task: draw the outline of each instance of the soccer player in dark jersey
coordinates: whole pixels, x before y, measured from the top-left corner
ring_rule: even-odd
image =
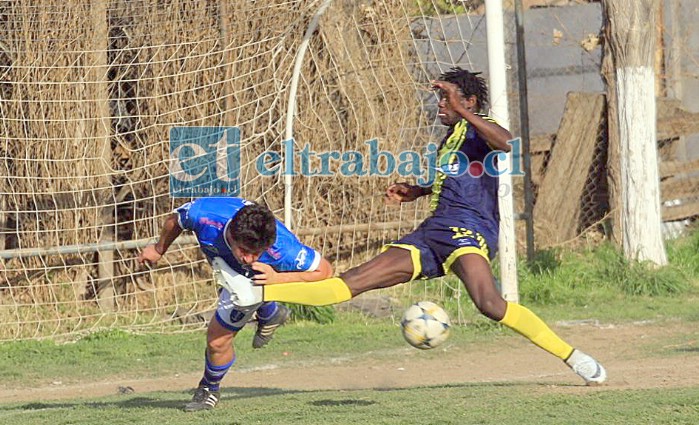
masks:
[[[196,235],[201,250],[213,267],[216,282],[225,288],[220,291],[217,309],[208,326],[204,373],[192,400],[184,407],[187,412],[214,408],[220,398],[220,382],[236,360],[233,342],[236,335],[256,313],[258,324],[253,340],[253,348],[260,348],[269,342],[275,330],[289,318],[289,308],[275,302],[261,302],[242,307],[235,306],[236,297],[230,294],[222,280],[231,279],[239,282],[278,283],[320,280],[332,276],[332,267],[318,252],[300,242],[267,208],[239,198],[229,197],[199,198],[178,208],[165,221],[158,242],[143,249],[138,258],[138,262],[155,264],[184,229],[191,231]]]
[[[450,129],[441,143],[438,155],[440,162],[435,180],[431,188],[399,183],[389,186],[385,195],[388,202],[409,202],[429,195],[432,213],[414,232],[387,246],[383,252],[368,262],[351,269],[337,277],[312,283],[258,286],[243,285],[234,289],[254,299],[273,300],[312,305],[322,305],[342,302],[369,290],[388,287],[420,278],[436,278],[452,271],[464,284],[475,305],[482,314],[513,329],[540,347],[562,360],[590,385],[606,381],[606,371],[596,360],[571,346],[560,338],[535,314],[521,305],[505,301],[497,290],[490,264],[497,250],[499,223],[497,173],[487,173],[473,163],[496,165],[497,157],[492,151],[510,151],[511,133],[482,113],[487,103],[487,87],[484,80],[475,73],[455,67],[432,84],[440,94],[438,117]]]

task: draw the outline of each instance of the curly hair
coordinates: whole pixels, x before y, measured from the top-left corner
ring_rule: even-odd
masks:
[[[453,67],[448,71],[441,74],[439,79],[445,81],[452,83],[459,87],[465,97],[475,96],[477,100],[477,109],[480,113],[488,108],[488,88],[485,79],[479,76],[482,72],[473,72],[457,67]]]
[[[229,236],[235,241],[239,243],[248,249],[255,251],[263,251],[270,247],[276,240],[276,220],[272,212],[266,207],[256,204],[249,204],[240,209],[233,218],[228,228]]]

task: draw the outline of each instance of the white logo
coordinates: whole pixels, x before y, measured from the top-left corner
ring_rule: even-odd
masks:
[[[450,162],[445,162],[436,167],[432,167],[438,172],[440,172],[448,176],[454,176],[459,177],[463,174],[461,163],[458,155],[454,155],[452,154],[450,158]]]
[[[307,257],[307,251],[304,247],[304,249],[301,249],[295,259],[296,268],[300,270],[304,268],[303,267],[306,261]]]

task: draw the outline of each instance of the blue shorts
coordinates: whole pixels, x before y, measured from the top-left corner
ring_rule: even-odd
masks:
[[[443,276],[447,273],[456,259],[465,254],[479,254],[489,262],[493,259],[497,250],[498,234],[490,228],[475,220],[466,221],[432,216],[427,219],[413,232],[393,243],[387,244],[384,249],[395,247],[405,249],[411,252],[414,268],[412,279],[421,278],[433,278]]]

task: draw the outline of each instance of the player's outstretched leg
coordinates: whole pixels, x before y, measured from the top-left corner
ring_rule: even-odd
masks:
[[[556,334],[534,313],[525,307],[515,303],[505,301],[496,289],[489,264],[480,255],[470,254],[458,258],[451,268],[464,283],[474,303],[481,313],[493,320],[497,321],[519,333],[536,345],[564,361],[576,373],[583,378],[588,385],[603,383],[606,379],[606,371],[595,359],[575,349]]]
[[[506,314],[499,322],[521,334],[540,347],[563,360],[576,373],[584,379],[587,385],[600,384],[606,380],[606,372],[602,365],[590,356],[572,347],[555,334],[537,315],[521,305],[508,302]]]
[[[587,385],[596,385],[605,382],[607,375],[604,367],[592,357],[576,349],[574,349],[570,356],[564,362],[577,374],[584,379]]]
[[[252,342],[253,348],[261,348],[267,344],[272,340],[274,332],[288,320],[291,314],[291,310],[287,307],[281,304],[273,303],[267,303],[257,310],[258,320],[257,329]],[[273,308],[272,312],[268,312],[270,304]],[[269,314],[268,317],[265,313]]]

